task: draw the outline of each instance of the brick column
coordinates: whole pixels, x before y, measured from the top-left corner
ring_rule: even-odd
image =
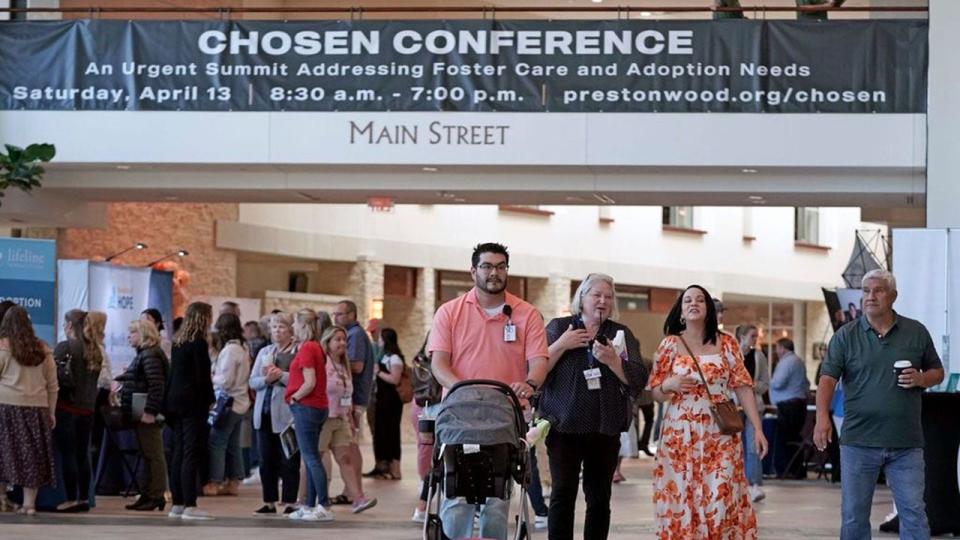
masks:
[[[371,260],[365,256],[360,256],[352,268],[349,279],[349,296],[357,305],[358,310],[357,319],[364,327],[370,316],[370,309],[374,299],[384,300],[384,263]]]

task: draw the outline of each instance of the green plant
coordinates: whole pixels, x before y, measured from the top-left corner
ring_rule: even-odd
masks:
[[[25,149],[13,145],[5,144],[6,153],[0,152],[0,206],[5,190],[9,187],[16,187],[27,193],[41,186],[41,180],[45,171],[38,163],[43,162],[48,162],[52,160],[56,152],[53,144],[31,144]]]

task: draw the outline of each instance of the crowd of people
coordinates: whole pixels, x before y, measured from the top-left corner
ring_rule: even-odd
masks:
[[[101,401],[135,432],[147,475],[137,500],[125,508],[134,511],[165,510],[167,489],[172,499],[171,519],[213,519],[198,507],[198,495],[235,495],[250,468],[242,443],[246,424],[253,430],[264,502],[254,515],[282,514],[301,521],[332,521],[338,503],[358,514],[378,504],[364,489],[362,477],[400,480],[402,384],[407,363],[393,328],[371,328],[376,344],[357,320],[357,305],[344,299],[331,315],[305,308],[293,313],[278,312],[243,325],[236,304],[224,303],[215,319],[210,304],[190,303],[169,344],[161,338],[162,315],[151,308],[129,324],[128,342],[136,354],[122,375],[112,379],[104,342],[105,314],[70,310],[62,323],[66,339],[51,350],[35,336],[26,310],[9,303],[0,304],[0,426],[8,436],[0,438],[0,487],[23,487],[22,513],[34,514],[37,489],[54,483],[54,444],[60,453],[67,500],[57,510],[75,512],[89,511],[91,435],[95,412]],[[430,359],[431,375],[446,391],[463,380],[486,379],[507,384],[525,406],[536,402],[538,417],[552,424],[544,443],[553,485],[547,505],[536,472],[537,446],[530,450],[533,473],[528,488],[538,527],[546,527],[551,540],[572,539],[580,484],[586,501],[584,538],[606,539],[611,523],[611,484],[624,480],[618,466],[627,446],[650,453],[651,430],[658,443],[653,474],[655,518],[658,538],[757,538],[757,519],[752,504],[764,498],[760,461],[769,450],[761,421],[767,391],[788,439],[796,436],[806,414],[809,383],[790,339],[777,340],[775,368],[758,347],[759,328],[745,323],[732,335],[721,329],[722,306],[699,284],[685,288],[669,310],[653,360],[641,360],[639,342],[628,327],[619,322],[615,279],[602,273],[588,274],[572,296],[569,315],[546,322],[534,306],[507,291],[509,254],[504,245],[491,243],[476,245],[470,262],[474,288],[439,307],[421,353]],[[843,538],[868,538],[870,500],[878,472],[885,469],[906,529],[924,537],[922,438],[919,433],[919,391],[938,383],[944,372],[925,327],[892,311],[897,282],[888,271],[872,271],[863,278],[865,316],[844,326],[832,339],[817,390],[816,445],[823,450],[834,435],[831,400],[841,378],[847,395],[841,450],[844,471],[851,475],[843,484]],[[490,496],[480,505],[461,497],[443,497],[439,516],[446,536],[496,538],[507,538],[509,500]],[[425,436],[418,441],[417,461],[422,490],[413,520],[424,520],[433,443]],[[357,434],[368,416],[376,461],[365,474]],[[411,419],[435,417],[443,402],[416,404]],[[328,490],[335,461],[345,490],[333,497]],[[173,457],[168,468],[162,436],[166,426],[172,435]],[[906,360],[913,366],[893,372],[892,363]],[[645,427],[637,445],[640,412]],[[654,403],[661,406],[655,423]]]

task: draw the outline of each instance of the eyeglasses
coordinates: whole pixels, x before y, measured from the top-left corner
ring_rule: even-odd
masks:
[[[482,263],[476,266],[477,269],[485,273],[489,273],[494,270],[498,272],[506,272],[509,267],[506,263],[502,263],[495,265],[488,263]]]

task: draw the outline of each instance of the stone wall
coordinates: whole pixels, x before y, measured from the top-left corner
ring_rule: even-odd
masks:
[[[190,273],[191,279],[187,288],[190,293],[217,296],[236,296],[237,263],[235,252],[217,249],[215,245],[215,223],[217,219],[236,220],[238,216],[238,204],[154,203],[112,203],[108,205],[108,225],[106,229],[61,229],[57,236],[58,258],[71,259],[102,259],[138,242],[146,244],[149,249],[127,252],[114,260],[118,263],[128,265],[142,265],[181,249],[188,250],[189,256],[180,259],[180,267]]]

